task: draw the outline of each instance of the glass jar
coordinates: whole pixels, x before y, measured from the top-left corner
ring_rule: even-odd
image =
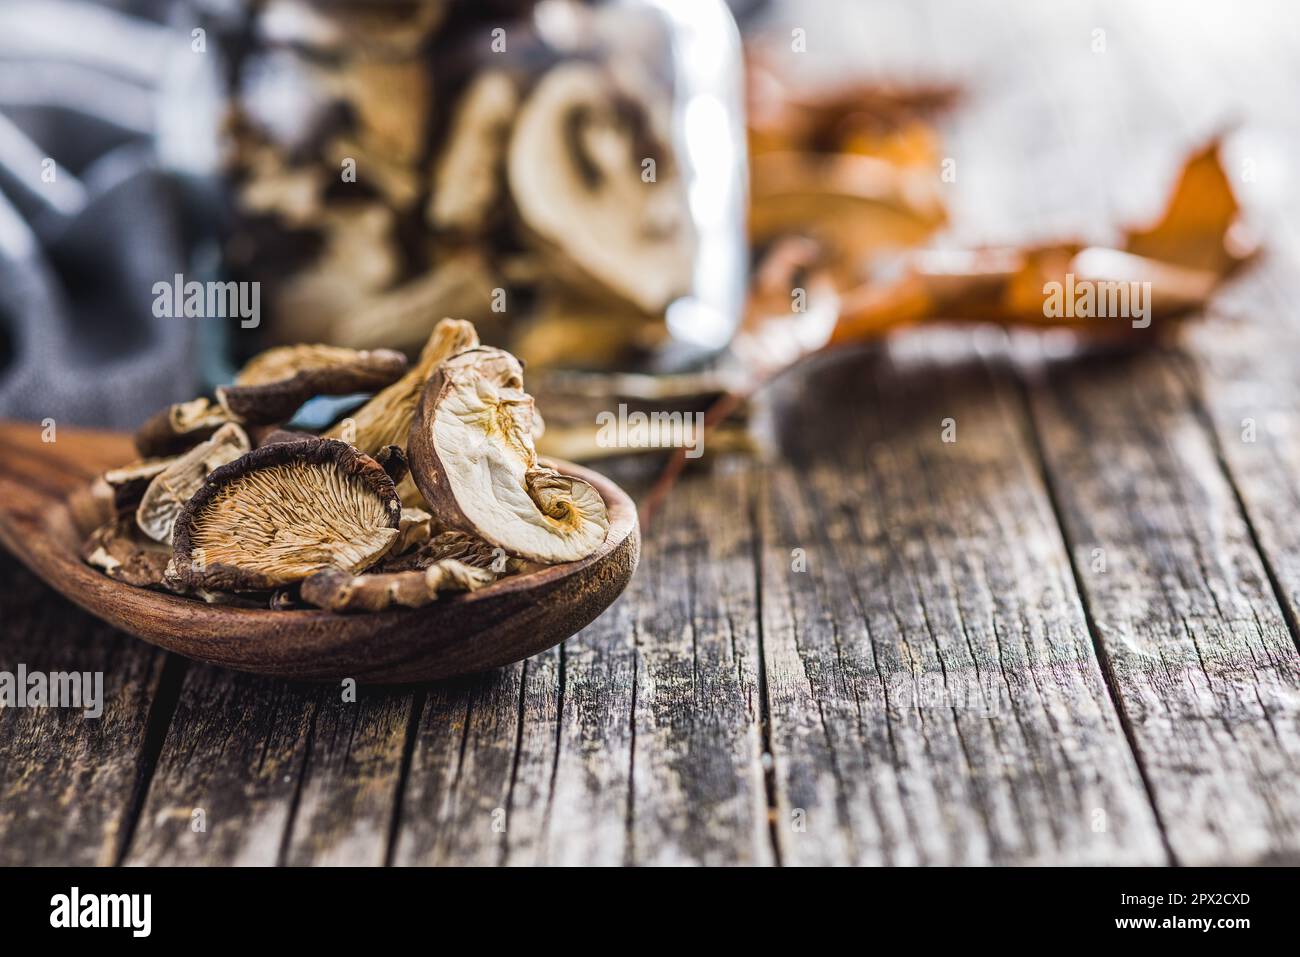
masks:
[[[270,0],[252,11],[211,17],[225,61],[227,110],[222,130],[222,162],[231,215],[222,250],[228,278],[259,283],[264,320],[252,337],[236,330],[238,353],[280,342],[316,341],[349,346],[418,349],[434,324],[446,314],[474,321],[484,341],[512,349],[535,368],[681,368],[725,346],[740,320],[747,265],[745,237],[746,165],[739,37],[724,0],[377,0],[361,4],[327,0]]]

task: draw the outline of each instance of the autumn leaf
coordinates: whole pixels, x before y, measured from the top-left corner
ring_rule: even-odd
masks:
[[[1164,263],[1226,275],[1243,257],[1234,255],[1228,244],[1228,235],[1237,219],[1239,208],[1219,155],[1219,143],[1217,139],[1192,156],[1185,165],[1163,215],[1150,228],[1129,230],[1124,247],[1128,252]]]
[[[990,248],[961,251],[920,249],[907,256],[897,278],[886,284],[866,284],[843,292],[839,319],[830,337],[831,345],[871,338],[923,320],[971,321],[1035,328],[1069,328],[1094,339],[1130,338],[1154,327],[1155,337],[1170,332],[1169,320],[1182,317],[1203,306],[1219,282],[1243,260],[1227,242],[1237,220],[1238,207],[1221,164],[1216,141],[1189,158],[1161,217],[1149,228],[1128,231],[1122,248],[1085,246],[1075,241],[1019,248]],[[1089,299],[1088,309],[1073,309],[1074,302],[1112,289],[1141,296],[1148,314],[1130,322],[1113,320],[1133,317],[1110,315]],[[1053,295],[1069,298],[1059,310],[1051,308]]]

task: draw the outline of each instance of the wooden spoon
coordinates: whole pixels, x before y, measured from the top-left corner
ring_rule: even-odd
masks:
[[[137,457],[128,435],[58,426],[55,441],[46,443],[39,423],[0,422],[0,542],[55,590],[96,616],[151,643],[185,656],[239,670],[306,680],[354,679],[363,683],[400,683],[430,680],[491,669],[531,656],[568,638],[597,617],[624,590],[639,560],[640,535],[635,504],[616,484],[596,473],[562,461],[550,464],[593,485],[607,502],[611,524],[607,539],[596,553],[581,561],[506,578],[477,592],[441,598],[425,608],[343,615],[321,610],[274,611],[214,605],[113,581],[79,558],[82,540],[105,518],[90,496],[90,484],[98,475]]]

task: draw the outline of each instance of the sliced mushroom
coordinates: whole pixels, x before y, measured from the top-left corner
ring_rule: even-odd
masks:
[[[136,510],[142,497],[154,478],[176,461],[176,457],[142,459],[119,468],[110,470],[104,473],[102,480],[108,491],[108,496],[116,513],[129,516]]]
[[[358,120],[358,137],[361,144],[374,154],[388,156],[398,164],[414,164],[422,153],[431,110],[432,86],[423,59],[387,60],[372,58],[357,58],[344,64],[334,84],[337,94],[350,105]]]
[[[84,543],[82,551],[83,560],[102,571],[110,578],[137,587],[163,588],[165,571],[171,556],[171,549],[140,535],[132,522],[122,518],[96,529]]]
[[[386,572],[407,571],[426,568],[440,561],[452,559],[502,575],[513,574],[523,569],[525,562],[508,554],[504,549],[463,531],[451,530],[442,532],[423,543],[414,551],[402,553],[395,548],[377,569]]]
[[[604,541],[609,525],[604,501],[590,484],[539,465],[534,445],[534,402],[523,390],[522,370],[516,358],[498,349],[478,348],[444,361],[426,387],[410,437],[412,475],[436,519],[445,527],[469,532],[522,558],[549,563],[574,561],[588,556]]]
[[[331,342],[356,348],[369,348],[381,343],[400,349],[414,351],[426,340],[440,317],[452,315],[468,317],[477,322],[487,321],[495,315],[491,311],[493,291],[497,284],[482,254],[473,249],[441,255],[428,272],[386,292],[365,301],[333,323],[329,337]]]
[[[425,510],[418,508],[402,508],[399,523],[399,537],[389,555],[402,555],[413,552],[428,543],[432,535],[432,516]]]
[[[418,403],[427,381],[443,361],[456,354],[478,346],[478,338],[472,324],[460,320],[444,319],[435,328],[415,365],[400,379],[378,393],[362,407],[328,431],[324,437],[346,441],[365,453],[374,455],[387,445],[406,446]],[[413,480],[408,476],[397,487],[404,504],[413,507],[423,506]]]
[[[557,259],[575,265],[586,280],[649,313],[658,313],[690,288],[694,240],[682,185],[672,168],[666,150],[653,142],[644,105],[614,92],[608,76],[595,65],[570,60],[548,71],[521,108],[509,145],[506,169],[511,192],[525,225],[539,238],[562,254]],[[658,164],[653,182],[642,180],[643,161],[652,159]]]
[[[335,569],[322,570],[304,581],[301,587],[302,598],[314,605],[335,612],[361,611],[366,612],[380,611],[395,606],[419,608],[435,600],[441,592],[473,591],[490,584],[497,579],[496,573],[447,558],[424,569],[403,572],[354,575]]]
[[[234,423],[226,423],[210,438],[176,459],[164,470],[154,477],[141,498],[136,514],[137,526],[150,538],[160,543],[170,544],[174,523],[184,506],[214,470],[238,459],[250,449],[250,441],[242,428]]]
[[[504,71],[490,70],[479,75],[462,96],[453,116],[448,142],[435,167],[432,193],[425,216],[435,229],[479,233],[487,224],[491,213],[498,203],[506,146],[512,121],[518,108],[519,95],[516,82]]]
[[[267,215],[276,217],[287,226],[299,228],[316,225],[322,212],[323,194],[327,184],[326,171],[316,166],[291,166],[280,151],[268,146],[260,146],[251,150],[239,187],[238,200],[241,211],[248,215]]]
[[[277,323],[275,333],[281,342],[320,341],[326,338],[333,322],[392,285],[401,273],[403,255],[396,238],[396,217],[393,210],[378,202],[350,201],[330,204],[322,213],[319,223],[323,244],[315,258],[292,274],[274,294],[274,306]],[[279,237],[295,248],[303,245],[291,235]]]
[[[269,590],[300,581],[325,568],[337,567],[355,575],[376,563],[397,540],[401,508],[393,482],[375,460],[343,442],[315,439],[264,446],[213,472],[183,510],[173,533],[173,573],[185,587],[222,591]]]
[[[390,207],[401,212],[408,211],[422,194],[423,180],[417,165],[411,161],[394,155],[391,151],[381,146],[372,145],[353,136],[341,134],[330,139],[322,148],[324,158],[331,169],[339,169],[348,159],[355,163],[357,179],[383,198]]]
[[[175,455],[210,437],[217,429],[231,420],[231,415],[226,409],[204,397],[187,402],[173,404],[150,418],[137,432],[134,438],[135,445],[141,456],[151,458]]]
[[[243,421],[258,423],[280,422],[289,418],[307,400],[318,395],[337,395],[378,390],[396,381],[406,371],[407,361],[401,353],[385,349],[361,351],[325,345],[297,345],[272,348],[255,357],[238,373],[232,386],[217,387],[217,399],[233,416]]]

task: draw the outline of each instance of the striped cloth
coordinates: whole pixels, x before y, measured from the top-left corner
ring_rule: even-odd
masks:
[[[202,165],[202,132],[186,125],[209,120],[192,85],[187,86],[184,56],[194,60],[186,17],[174,3],[116,3],[111,6],[53,0],[7,0],[0,4],[0,416],[130,429],[162,404],[194,396],[198,385],[199,321],[154,317],[152,285],[190,271],[197,251],[192,181],[182,167]],[[160,149],[167,136],[180,146]]]

